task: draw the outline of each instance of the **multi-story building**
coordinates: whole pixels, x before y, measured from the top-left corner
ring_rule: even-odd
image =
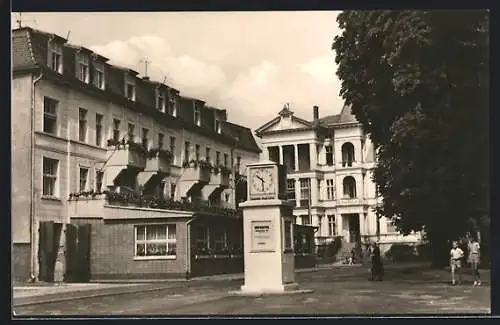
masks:
[[[18,279],[38,277],[40,272],[54,267],[52,260],[59,261],[64,251],[64,235],[47,235],[58,228],[48,231],[41,224],[91,224],[90,266],[93,276],[124,276],[174,273],[183,274],[192,270],[190,251],[217,250],[240,247],[241,238],[231,238],[232,232],[228,230],[235,215],[236,201],[245,199],[245,185],[239,194],[235,186],[249,163],[259,160],[260,150],[248,128],[228,122],[226,110],[210,107],[202,100],[183,96],[174,88],[138,75],[135,71],[109,64],[108,59],[84,47],[69,44],[64,37],[26,27],[12,30],[13,79],[12,84],[12,203],[13,275]],[[40,237],[58,242],[56,251]]]
[[[331,240],[340,235],[346,243],[379,241],[384,249],[395,242],[417,242],[419,237],[415,235],[403,236],[397,232],[389,218],[377,218],[373,209],[379,201],[372,175],[376,157],[375,149],[369,137],[363,133],[361,126],[351,112],[350,107],[344,106],[339,115],[326,116],[320,119],[318,106],[313,106],[313,121],[297,117],[286,104],[276,118],[264,124],[256,130],[256,135],[262,139],[263,152],[264,158],[286,165],[288,174],[288,199],[295,202],[294,214],[297,224],[310,225],[318,227],[315,235],[317,245]]]

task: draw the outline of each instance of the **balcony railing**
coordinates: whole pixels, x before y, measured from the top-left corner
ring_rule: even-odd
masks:
[[[211,174],[212,167],[210,163],[203,160],[199,161],[192,160],[188,162],[184,162],[182,166],[185,169],[181,177],[181,181],[187,181],[196,182],[209,183]]]
[[[120,193],[108,191],[102,192],[94,192],[71,193],[69,199],[69,204],[74,206],[73,214],[77,216],[83,213],[88,216],[90,215],[97,216],[102,215],[104,205],[117,206],[122,206],[151,209],[186,211],[191,211],[197,213],[204,213],[215,214],[227,217],[238,217],[242,215],[240,210],[232,209],[219,206],[210,206],[207,202],[203,202],[192,203],[185,200],[178,201],[174,200],[140,194],[141,193],[125,192]]]
[[[151,149],[146,153],[147,158],[145,170],[148,171],[159,172],[165,174],[169,174],[171,166],[172,159],[172,155],[169,151],[161,149]]]
[[[352,205],[358,205],[363,204],[363,199],[359,198],[357,198],[343,197],[337,201],[337,205],[341,206]]]
[[[146,155],[147,151],[141,144],[135,143],[131,141],[118,141],[108,140],[107,166],[123,166],[124,168],[129,167],[134,167],[138,169],[144,169],[146,166]]]
[[[226,188],[229,187],[230,177],[231,172],[227,167],[223,166],[218,166],[220,167],[212,167],[211,170],[212,174],[210,177],[210,183],[211,185],[215,185]]]

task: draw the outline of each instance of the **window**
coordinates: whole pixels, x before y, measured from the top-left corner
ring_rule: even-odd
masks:
[[[93,82],[94,86],[102,90],[104,90],[105,86],[104,71],[104,66],[102,63],[98,62],[94,62],[94,67]]]
[[[294,202],[294,204],[296,199],[295,188],[295,179],[287,179],[287,199]]]
[[[347,142],[342,145],[341,151],[342,149],[342,167],[351,167],[353,162],[355,161],[354,148],[353,144],[349,142]]]
[[[330,200],[334,200],[335,196],[335,184],[333,179],[328,179],[326,180],[327,192],[327,199]]]
[[[118,119],[113,119],[113,141],[118,142],[116,141],[120,141],[120,127],[121,121]]]
[[[159,149],[163,149],[164,145],[164,139],[165,135],[162,133],[158,133],[158,147]]]
[[[195,125],[200,126],[201,124],[200,107],[196,107],[194,103],[193,102],[194,110],[194,121]]]
[[[386,223],[387,233],[393,233],[397,232],[396,225],[395,227],[394,222],[391,218],[387,218]]]
[[[308,207],[310,204],[310,179],[308,178],[304,178],[306,179],[301,179],[299,180],[300,184],[300,192],[301,198],[300,205],[306,207]]]
[[[126,81],[125,90],[125,97],[131,101],[135,101],[136,91],[135,86],[135,82],[130,78]]]
[[[220,152],[218,151],[216,151],[216,166],[219,166],[220,164]]]
[[[333,166],[333,147],[329,145],[325,147],[326,155],[326,164],[329,166]]]
[[[225,167],[229,166],[228,165],[228,154],[226,153],[224,153],[224,157],[223,160],[224,158],[223,162]]]
[[[96,114],[96,126],[95,133],[96,131],[95,137],[97,147],[102,145],[102,139],[103,121],[103,115],[99,114]]]
[[[176,138],[172,136],[170,138],[170,151],[172,154],[174,164],[175,162],[175,148]]]
[[[184,145],[184,160],[185,162],[189,162],[190,154],[189,150],[190,144],[189,140],[188,142],[187,140]]]
[[[220,133],[219,134],[221,133],[221,121],[219,119],[215,119],[215,129],[216,133]]]
[[[344,198],[348,198],[353,199],[351,198],[356,198],[356,184],[355,180],[352,176],[348,176],[343,179],[343,190]]]
[[[79,54],[78,56],[77,54],[77,76],[79,80],[85,83],[89,83],[89,58],[88,56],[83,54]]]
[[[79,108],[79,141],[84,142],[88,141],[87,140],[87,115],[88,111],[87,110],[83,108]]]
[[[209,228],[205,227],[195,227],[196,231],[195,235],[196,241],[196,247],[198,251],[201,251],[206,250],[210,248],[209,232]]]
[[[143,128],[142,131],[142,146],[147,149],[149,148],[149,139],[148,141],[149,130],[147,128]]]
[[[132,123],[128,123],[128,138],[130,141],[134,141],[135,135],[135,125]]]
[[[328,236],[332,237],[333,236],[335,235],[335,216],[333,215],[328,215]]]
[[[230,202],[230,193],[225,193],[225,202],[228,203]]]
[[[51,69],[59,73],[63,73],[62,62],[63,48],[61,44],[55,41],[49,41],[49,58],[48,62]]]
[[[173,200],[174,200],[175,196],[176,188],[176,184],[171,183],[170,186],[170,199]]]
[[[302,225],[311,225],[312,221],[311,223],[311,216],[309,215],[302,215],[301,217]]]
[[[104,172],[100,170],[96,170],[95,181],[96,182],[95,187],[95,191],[99,193],[100,192],[102,191],[102,187],[103,181]]]
[[[88,180],[89,170],[88,168],[80,167],[79,170],[79,192],[86,191],[88,190],[87,184],[88,186]]]
[[[215,229],[214,230],[214,249],[216,252],[220,252],[224,250],[227,246],[227,231],[224,229],[217,228]]]
[[[169,98],[168,112],[170,115],[175,117],[176,116],[177,108],[177,101],[176,96],[171,90]]]
[[[165,112],[165,99],[164,92],[160,90],[157,90],[157,100],[156,105],[158,110],[162,112]]]
[[[43,193],[42,191],[43,196],[50,196],[54,197],[57,196],[57,187],[58,165],[58,160],[53,159],[49,158],[43,157]]]
[[[57,135],[57,113],[58,101],[54,99],[48,97],[44,97],[44,113],[43,128],[43,132],[52,134]]]
[[[137,257],[176,257],[176,224],[169,224],[167,225],[141,225],[135,226],[135,232],[136,236],[135,255]]]
[[[197,144],[195,146],[195,160],[198,161],[200,160],[200,146],[201,145]]]
[[[207,162],[211,160],[210,159],[211,150],[208,146],[206,149],[206,160]]]

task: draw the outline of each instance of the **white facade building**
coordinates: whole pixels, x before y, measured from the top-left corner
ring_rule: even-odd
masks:
[[[309,121],[295,116],[287,105],[279,113],[277,117],[258,128],[255,133],[262,141],[264,159],[275,161],[287,166],[288,178],[288,199],[296,201],[294,212],[296,223],[316,226],[316,243],[321,244],[331,241],[337,236],[342,236],[342,240],[347,243],[380,241],[382,250],[387,250],[390,244],[402,242],[414,243],[420,240],[420,236],[413,234],[404,236],[397,232],[389,218],[377,218],[374,209],[378,201],[375,184],[372,179],[376,156],[374,146],[368,136],[363,133],[361,126],[351,112],[350,107],[344,106],[340,114],[319,118],[319,109],[316,105],[313,109],[313,120]]]

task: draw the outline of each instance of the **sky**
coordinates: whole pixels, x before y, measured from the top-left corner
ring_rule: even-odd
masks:
[[[340,82],[336,76],[335,54],[331,47],[335,36],[341,33],[335,20],[339,12],[331,11],[283,12],[179,12],[63,13],[21,13],[22,26],[28,26],[65,37],[69,36],[69,43],[85,46],[110,59],[110,63],[130,68],[144,75],[146,70],[144,61],[148,61],[147,74],[152,80],[163,81],[177,89],[184,95],[201,99],[209,105],[228,110],[228,121],[255,129],[277,116],[285,103],[289,103],[295,115],[308,120],[312,120],[312,106],[320,106],[320,117],[339,113],[344,102],[339,96]],[[17,27],[18,14],[13,13],[11,19],[12,28]]]

